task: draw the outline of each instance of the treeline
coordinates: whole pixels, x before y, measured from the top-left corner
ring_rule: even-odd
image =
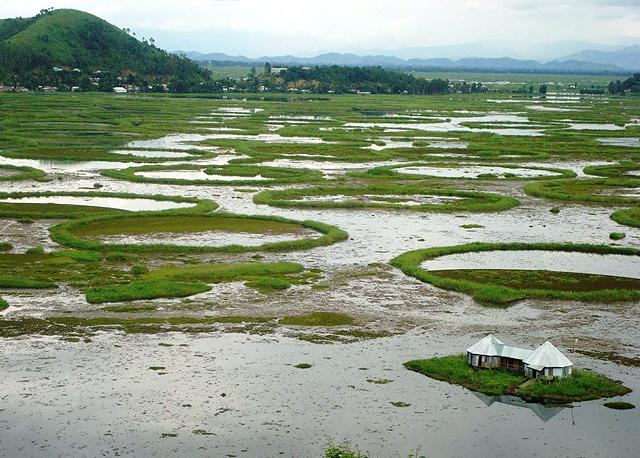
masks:
[[[316,66],[312,67],[295,66],[284,68],[275,68],[266,62],[263,72],[259,74],[253,67],[247,77],[235,82],[234,87],[238,90],[250,92],[262,91],[273,92],[287,92],[298,91],[322,94],[333,93],[337,94],[354,93],[429,95],[452,93],[471,93],[484,92],[488,90],[480,83],[471,83],[461,82],[451,83],[447,80],[439,79],[428,80],[404,73],[385,70],[381,67]]]
[[[620,80],[612,81],[609,83],[608,90],[610,94],[623,94],[626,92],[636,93],[640,93],[640,73],[636,73],[631,77],[621,82]]]
[[[379,94],[384,93],[421,95],[442,94],[449,92],[449,82],[441,79],[428,80],[419,78],[403,73],[388,71],[380,67],[348,67],[334,66],[298,67],[290,67],[285,71],[281,72],[276,79],[276,84],[281,79],[287,88],[294,87],[300,89],[306,89],[320,93],[330,93],[367,92]]]

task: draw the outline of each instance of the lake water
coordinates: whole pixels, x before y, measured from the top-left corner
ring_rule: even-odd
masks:
[[[191,203],[166,201],[140,198],[131,199],[111,197],[48,196],[40,196],[32,197],[12,198],[0,199],[0,202],[13,203],[57,204],[64,205],[72,205],[111,208],[122,210],[133,211],[157,211],[178,208],[185,208],[192,207],[196,204]]]
[[[544,251],[537,250],[533,251],[501,251],[492,251],[455,254],[440,257],[426,261],[421,265],[425,268],[431,270],[486,269],[546,270],[552,271],[582,273],[640,278],[640,256],[612,255],[602,255],[587,253]]]

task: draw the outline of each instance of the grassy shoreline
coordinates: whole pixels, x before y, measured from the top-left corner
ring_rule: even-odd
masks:
[[[414,360],[403,363],[406,368],[434,379],[465,387],[470,390],[494,396],[503,395],[514,395],[531,402],[556,403],[564,403],[608,398],[628,394],[631,390],[618,382],[586,369],[574,369],[572,376],[564,379],[556,379],[549,382],[538,380],[531,384],[523,387],[518,386],[527,379],[523,375],[499,369],[475,369],[469,366],[465,354],[418,360]]]
[[[59,244],[77,249],[101,251],[115,251],[145,253],[242,253],[258,251],[289,251],[306,249],[328,245],[348,239],[348,234],[334,226],[314,221],[299,221],[278,217],[258,215],[244,215],[225,213],[202,213],[171,211],[161,212],[138,212],[134,215],[122,214],[98,216],[65,222],[50,228],[50,237]],[[199,246],[164,244],[113,244],[83,239],[75,234],[76,230],[90,224],[114,223],[119,218],[125,217],[139,219],[138,225],[143,224],[145,218],[167,218],[168,225],[173,219],[188,218],[193,216],[201,218],[237,219],[246,221],[248,227],[252,221],[269,222],[292,225],[313,230],[321,234],[320,237],[299,239],[280,242],[265,243],[257,246],[230,245],[222,246]]]
[[[633,248],[614,247],[607,245],[598,245],[563,243],[487,243],[477,242],[463,245],[429,248],[407,252],[391,260],[390,264],[398,268],[404,273],[426,283],[430,283],[437,287],[464,293],[471,295],[476,301],[484,305],[503,307],[507,307],[515,301],[527,298],[542,298],[613,302],[617,301],[634,300],[640,298],[640,289],[598,289],[590,291],[560,290],[545,288],[518,288],[492,283],[482,283],[463,278],[450,278],[438,275],[436,271],[430,271],[421,267],[422,262],[449,254],[506,250],[534,251],[538,250],[603,254],[617,254],[633,256],[640,256],[640,250]],[[566,283],[571,283],[569,278]]]
[[[363,209],[377,208],[382,209],[396,209],[442,213],[465,212],[495,212],[508,210],[520,204],[518,199],[497,194],[438,187],[410,186],[391,184],[378,184],[376,185],[319,187],[312,188],[290,189],[274,191],[267,190],[257,194],[254,198],[254,203],[268,205],[276,207]],[[417,205],[409,205],[403,202],[403,197],[409,197],[413,195],[462,198],[458,201],[439,203],[428,203]],[[330,196],[332,195],[342,195],[354,197],[353,199],[341,202],[321,201],[300,201],[294,200],[310,196]],[[391,195],[397,198],[373,202],[357,199],[363,195]]]
[[[0,202],[0,217],[5,218],[65,219],[82,218],[98,214],[122,212],[130,214],[130,211],[105,207],[47,203],[22,203],[18,202],[12,203]],[[131,199],[146,199],[158,201],[181,203],[191,203],[195,205],[187,209],[196,212],[206,212],[215,210],[219,205],[211,200],[202,200],[194,198],[153,194],[140,194],[117,192],[81,191],[64,191],[58,192],[46,191],[44,192],[0,192],[0,200],[7,199],[16,199],[34,197],[95,197]]]

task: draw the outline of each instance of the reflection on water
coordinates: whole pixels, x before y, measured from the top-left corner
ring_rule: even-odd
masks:
[[[494,175],[499,178],[503,178],[515,176],[520,177],[529,177],[556,176],[561,174],[555,171],[534,169],[520,167],[514,168],[495,166],[472,166],[450,167],[422,166],[405,167],[397,168],[396,171],[403,174],[418,175],[424,175],[440,177],[461,178],[476,178],[486,174]]]
[[[482,116],[455,117],[451,118],[437,117],[427,117],[423,118],[412,116],[408,118],[411,121],[421,120],[422,122],[395,123],[391,122],[349,122],[343,125],[346,128],[355,128],[364,129],[371,128],[400,129],[420,130],[430,132],[466,132],[491,133],[508,136],[543,136],[541,129],[530,128],[529,119],[518,115],[497,113],[490,113]],[[467,123],[487,124],[492,123],[515,123],[523,128],[502,126],[494,127],[467,127]]]
[[[139,234],[122,234],[99,237],[97,239],[104,243],[115,244],[170,244],[182,246],[225,246],[232,245],[255,246],[261,245],[265,243],[274,243],[300,239],[306,237],[318,236],[318,233],[314,231],[305,229],[292,233],[279,234],[269,233],[260,234],[244,232],[204,231],[188,233],[177,233],[163,232]]]
[[[160,170],[158,171],[144,171],[136,172],[135,175],[147,178],[160,179],[200,180],[223,181],[235,181],[267,181],[271,179],[261,175],[251,176],[216,175],[207,173],[203,170]]]
[[[640,147],[640,137],[619,137],[617,138],[613,137],[608,138],[598,138],[597,141],[606,145],[626,147]]]
[[[32,197],[12,198],[1,199],[0,202],[13,203],[46,204],[72,205],[111,208],[130,211],[157,211],[178,208],[185,208],[194,206],[194,203],[166,201],[140,198],[136,199],[131,199],[111,197],[96,197],[64,196],[30,196]]]
[[[113,150],[109,153],[124,155],[135,156],[149,158],[183,158],[194,157],[191,154],[183,152],[179,152],[156,150]]]
[[[562,411],[565,407],[558,407],[548,406],[538,403],[529,403],[518,397],[505,395],[499,396],[492,396],[477,392],[471,391],[476,397],[489,407],[495,403],[499,403],[517,407],[520,407],[528,409],[545,423]]]

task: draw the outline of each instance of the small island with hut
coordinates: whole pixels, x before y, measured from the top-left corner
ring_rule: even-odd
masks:
[[[572,362],[550,342],[546,342],[533,351],[505,344],[490,334],[467,349],[466,354],[462,354],[409,361],[404,364],[407,369],[420,373],[434,379],[460,385],[470,390],[494,396],[513,395],[530,402],[539,402],[547,404],[557,404],[606,398],[628,394],[631,390],[619,382],[589,370],[575,368]]]

